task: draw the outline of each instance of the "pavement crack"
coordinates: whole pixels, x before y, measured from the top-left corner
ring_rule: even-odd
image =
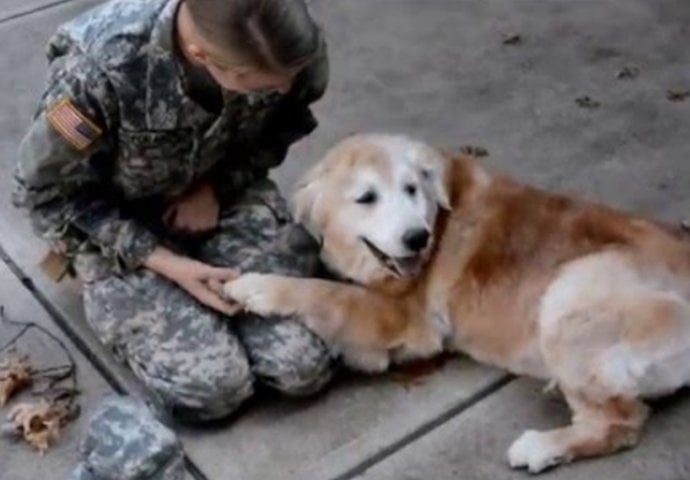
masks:
[[[32,14],[68,3],[76,0],[57,0],[50,3],[38,6],[30,9],[17,12],[6,17],[0,18],[0,25]]]
[[[477,403],[501,389],[516,378],[512,375],[506,374],[473,394],[434,418],[421,425],[413,431],[391,444],[366,458],[358,464],[335,477],[330,478],[329,480],[351,480],[361,475],[375,465],[380,463],[398,452],[415,441],[423,437],[453,418],[467,410]]]

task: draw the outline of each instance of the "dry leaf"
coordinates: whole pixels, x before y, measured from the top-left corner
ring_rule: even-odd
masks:
[[[668,100],[677,102],[684,101],[690,97],[690,89],[684,88],[672,88],[667,91],[667,96]]]
[[[60,434],[60,429],[68,420],[68,411],[64,408],[51,404],[44,399],[36,403],[23,403],[16,406],[9,413],[8,418],[15,426],[19,434],[21,434],[26,442],[43,454],[45,453],[52,443],[58,439]]]
[[[522,41],[522,37],[521,35],[516,33],[517,34],[504,34],[502,39],[502,43],[505,45],[516,45],[521,43]]]
[[[30,364],[28,356],[19,356],[15,354],[10,354],[8,358],[3,361],[0,365],[0,407],[5,406],[12,396],[32,383],[32,368]]]
[[[585,95],[586,96],[576,97],[575,101],[577,105],[583,108],[587,108],[592,109],[597,108],[601,105],[599,101],[595,100],[589,96]]]
[[[466,155],[476,157],[484,157],[488,155],[488,150],[482,146],[472,145],[465,145],[460,148],[460,152]]]
[[[618,79],[633,79],[637,77],[639,73],[639,68],[633,65],[629,65],[622,68],[617,72],[616,77]]]

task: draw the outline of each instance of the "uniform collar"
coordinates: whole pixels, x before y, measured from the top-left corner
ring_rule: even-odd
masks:
[[[182,67],[176,51],[176,15],[182,0],[165,0],[154,22],[147,48],[148,59],[147,74],[146,106],[147,126],[152,129],[174,129],[180,127],[185,115],[189,113],[193,103],[184,90],[182,79]]]
[[[147,125],[153,129],[175,129],[191,122],[198,116],[207,117],[207,113],[189,97],[184,87],[184,67],[177,51],[176,38],[176,15],[179,7],[183,0],[164,0],[151,32],[148,48],[148,61],[146,103]],[[259,92],[246,95],[223,90],[224,104],[239,103],[255,107],[275,101],[280,95],[276,93]]]
[[[176,14],[182,0],[165,0],[152,29],[150,39],[150,45],[153,49],[163,53],[169,53],[174,54],[175,48],[175,41],[174,37],[175,33]]]

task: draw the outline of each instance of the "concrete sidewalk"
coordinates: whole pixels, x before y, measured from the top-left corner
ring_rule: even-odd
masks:
[[[445,146],[479,145],[488,149],[487,165],[531,182],[576,193],[673,222],[690,214],[690,100],[674,102],[666,98],[669,88],[690,88],[690,2],[681,0],[311,0],[313,11],[326,28],[332,61],[332,80],[327,96],[315,107],[322,124],[314,134],[293,148],[286,164],[275,175],[285,190],[336,141],[349,133],[372,130],[410,133]],[[565,406],[538,393],[539,385],[526,380],[511,380],[502,373],[459,358],[410,386],[394,375],[371,378],[347,376],[318,398],[298,402],[261,397],[231,422],[210,431],[178,429],[190,459],[190,475],[197,479],[284,480],[408,479],[412,480],[526,478],[525,474],[507,469],[504,452],[516,435],[525,428],[557,425],[565,420]],[[58,24],[99,2],[92,0],[5,0],[0,7],[0,162],[6,174],[0,180],[0,279],[0,303],[12,308],[13,316],[35,319],[67,333],[80,365],[86,413],[114,388],[144,396],[136,380],[97,343],[84,323],[76,283],[51,284],[36,268],[44,247],[32,236],[26,220],[6,201],[17,143],[27,127],[43,85],[45,66],[43,44]],[[643,443],[634,451],[549,472],[548,478],[673,479],[690,478],[690,401],[683,394],[659,406]],[[0,480],[63,478],[74,458],[83,416],[61,442],[60,448],[40,458],[19,444],[8,448],[0,438]],[[618,78],[625,66],[638,73],[634,78]],[[0,346],[11,333],[0,326]],[[504,43],[505,38],[518,35],[517,41]],[[594,102],[576,101],[588,95]]]

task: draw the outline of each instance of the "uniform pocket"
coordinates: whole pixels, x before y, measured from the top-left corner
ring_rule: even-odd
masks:
[[[189,129],[146,131],[135,131],[119,130],[118,157],[115,167],[114,181],[128,199],[134,199],[159,194],[171,195],[179,193],[190,185],[195,175],[195,155],[193,130]]]

